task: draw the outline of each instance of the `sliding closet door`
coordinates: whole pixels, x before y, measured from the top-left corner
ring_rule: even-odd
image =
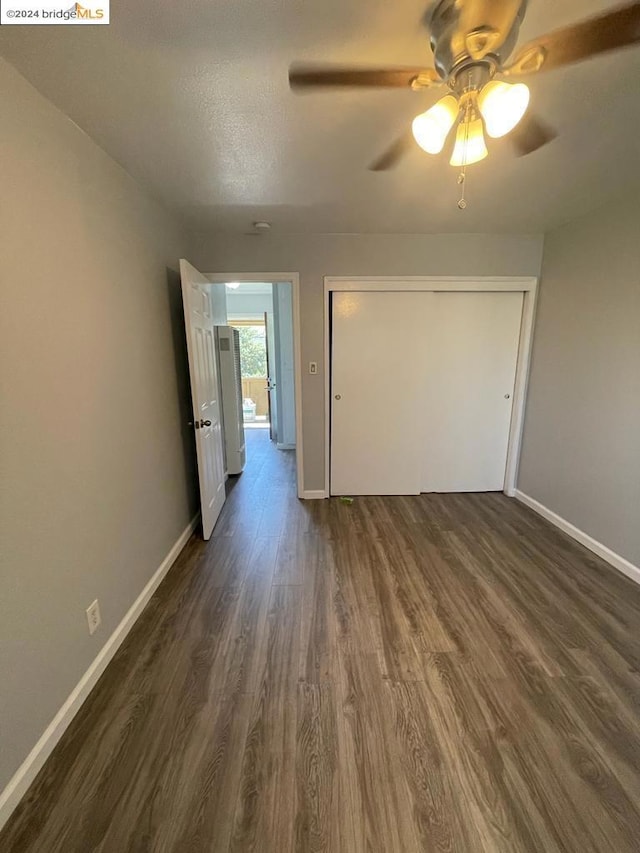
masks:
[[[337,293],[333,294],[331,421],[331,494],[386,495],[431,492],[501,491],[504,482],[524,294],[517,292],[384,292]]]
[[[420,448],[424,428],[420,414],[420,397],[424,379],[424,341],[431,333],[428,329],[429,308],[436,294],[400,292],[333,293],[332,325],[331,450],[331,493],[335,495],[368,495],[418,494],[421,490],[421,461]]]
[[[503,490],[524,294],[516,292],[441,292],[435,294],[432,333],[428,350],[429,368],[426,375],[423,439],[419,450],[422,460],[421,492],[499,491]]]

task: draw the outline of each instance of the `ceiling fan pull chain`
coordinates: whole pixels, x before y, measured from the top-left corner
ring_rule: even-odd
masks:
[[[457,203],[457,207],[461,210],[465,209],[467,205],[465,198],[466,165],[463,165],[460,173],[459,173],[457,181],[461,189],[461,196]]]
[[[465,138],[464,141],[464,151],[461,170],[458,176],[458,183],[461,189],[461,196],[457,203],[457,207],[461,210],[465,209],[467,205],[465,198],[467,155],[467,150],[469,131],[470,109],[470,101],[467,101],[464,117],[463,116]]]

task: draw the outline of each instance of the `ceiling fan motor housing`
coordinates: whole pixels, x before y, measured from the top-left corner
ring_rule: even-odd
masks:
[[[489,72],[489,80],[513,51],[518,38],[520,25],[525,15],[528,0],[441,0],[432,7],[429,19],[429,27],[431,34],[431,45],[438,74],[455,89],[456,81],[471,66],[481,63]]]
[[[482,88],[492,79],[495,73],[496,67],[495,63],[486,60],[476,61],[467,61],[454,70],[448,81],[451,89],[457,96],[463,106],[467,97],[475,93],[479,93]]]

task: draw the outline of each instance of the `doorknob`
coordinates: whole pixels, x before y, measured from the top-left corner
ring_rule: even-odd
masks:
[[[201,419],[200,423],[200,427],[211,426],[212,424],[211,420],[207,419],[208,420],[203,420]]]

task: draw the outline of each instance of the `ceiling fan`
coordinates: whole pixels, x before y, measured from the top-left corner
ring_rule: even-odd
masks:
[[[533,114],[527,113],[530,91],[524,83],[511,80],[560,67],[640,42],[640,2],[635,2],[538,37],[513,52],[529,0],[439,0],[427,10],[424,21],[429,30],[435,68],[421,67],[357,68],[294,64],[289,71],[290,86],[296,90],[332,87],[407,88],[418,92],[446,85],[450,91],[428,110],[415,117],[410,130],[403,133],[369,168],[376,172],[394,167],[415,142],[428,153],[437,154],[442,150],[453,126],[457,124],[450,164],[462,167],[460,182],[464,183],[465,167],[488,156],[484,133],[495,139],[508,134],[518,156],[531,153],[555,138],[556,132]],[[458,206],[465,207],[464,194]]]

